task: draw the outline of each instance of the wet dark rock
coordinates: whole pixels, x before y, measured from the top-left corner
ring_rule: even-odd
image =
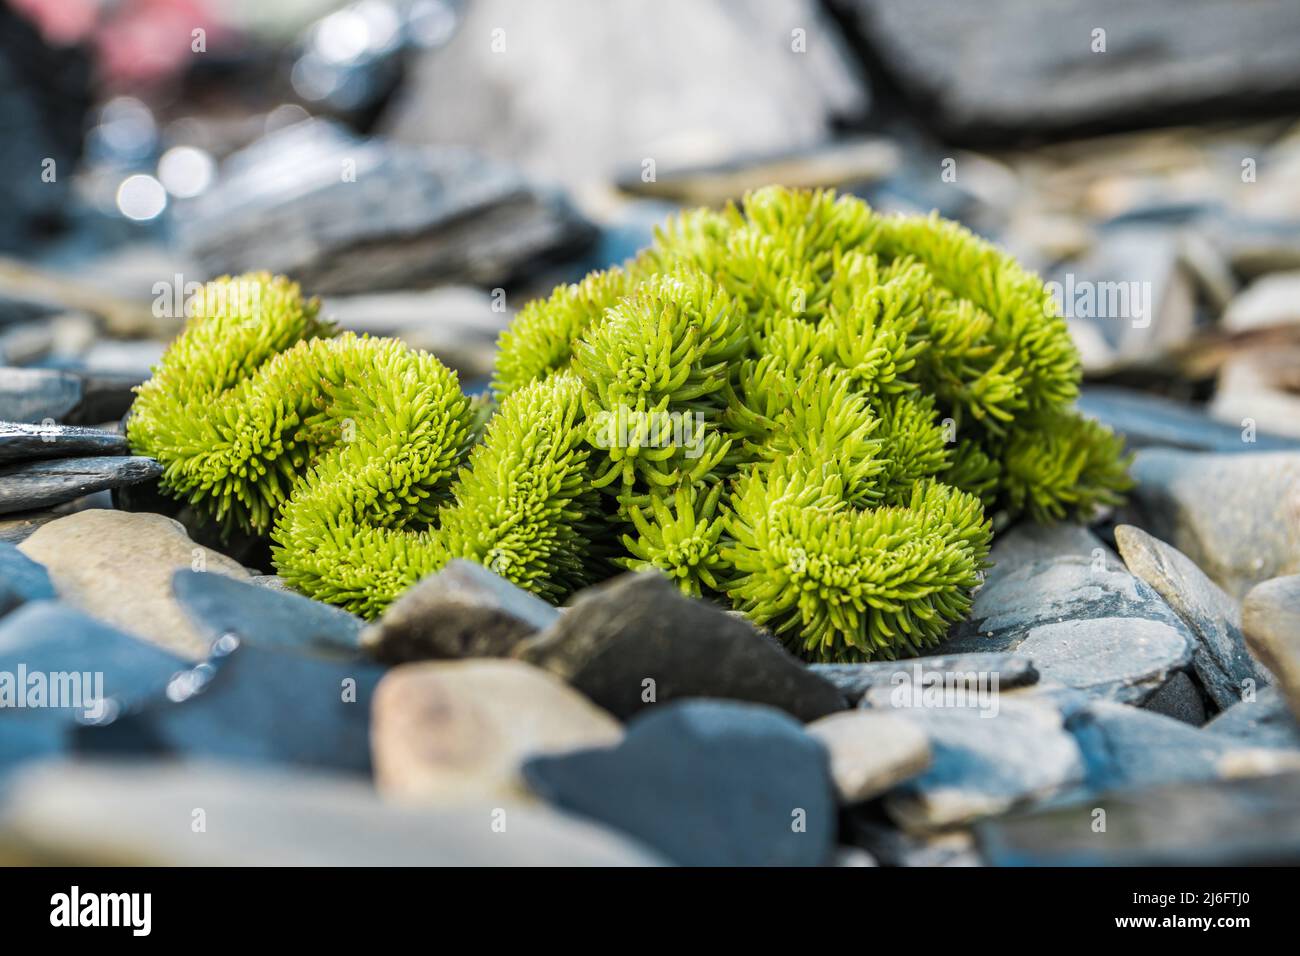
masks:
[[[982,866],[983,862],[975,851],[974,841],[970,830],[956,829],[934,834],[912,834],[876,819],[866,817],[862,814],[847,814],[847,829],[854,843],[862,847],[883,865],[897,867],[953,867]]]
[[[64,420],[70,425],[92,425],[121,420],[130,408],[135,396],[133,389],[149,377],[147,373],[142,376],[136,373],[100,370],[78,372],[81,381],[82,397],[78,405],[66,414]]]
[[[156,479],[162,474],[162,466],[152,458],[136,456],[106,456],[58,459],[0,466],[0,514],[36,509],[72,500],[95,492]]]
[[[1300,773],[1230,780],[1195,782],[1107,795],[1074,805],[1033,811],[984,822],[976,830],[981,854],[994,866],[1196,866],[1295,865],[1300,862],[1300,816],[1294,810],[1300,803]]]
[[[1199,727],[1206,722],[1206,710],[1199,686],[1184,672],[1177,672],[1171,676],[1169,680],[1146,699],[1142,705],[1143,709],[1179,720],[1190,725]]]
[[[37,425],[0,421],[0,463],[81,456],[112,455],[122,456],[129,454],[127,443],[123,435],[105,430],[65,425]]]
[[[1300,575],[1291,575],[1267,581],[1253,588],[1247,595],[1243,605],[1242,624],[1249,645],[1262,662],[1274,673],[1293,713],[1300,716]]]
[[[60,420],[76,407],[82,399],[82,384],[78,377],[69,373],[48,369],[10,368],[0,368],[0,421],[33,424]]]
[[[1300,513],[1300,452],[1274,452],[1246,455],[1205,454],[1154,448],[1138,451],[1131,471],[1136,483],[1130,498],[1138,518],[1132,522],[1180,551],[1232,597],[1241,598],[1254,585],[1274,577],[1300,572],[1300,523],[1294,517]]]
[[[685,598],[666,576],[653,571],[624,574],[601,586],[586,589],[551,627],[520,645],[516,655],[565,679],[615,716],[625,720],[641,709],[685,697],[711,697],[748,701],[777,707],[806,722],[845,708],[841,693],[738,616],[730,615],[709,602]]]
[[[1259,3],[1245,23],[1234,0],[1193,0],[1178,4],[1133,4],[1118,0],[1063,0],[1046,7],[1031,0],[1005,0],[973,6],[954,0],[833,0],[864,41],[872,66],[885,70],[946,134],[968,141],[989,142],[1023,138],[1031,134],[1081,132],[1146,125],[1165,125],[1214,117],[1235,118],[1240,109],[1258,110],[1264,102],[1282,107],[1300,100],[1300,72],[1287,41],[1300,27],[1300,11],[1283,0]],[[1105,52],[1094,52],[1094,29],[1105,28]]]
[[[233,649],[174,677],[164,694],[137,711],[102,727],[82,727],[77,746],[82,752],[127,755],[163,754],[227,758],[244,762],[293,764],[369,775],[371,767],[369,737],[372,696],[384,669],[374,665],[232,642],[223,642],[220,650]]]
[[[343,610],[286,590],[273,589],[219,574],[182,569],[175,572],[172,581],[173,593],[196,630],[211,643],[231,635],[242,642],[269,649],[296,650],[355,659],[360,655],[359,642],[363,621]]]
[[[1208,451],[1224,453],[1300,449],[1300,439],[1256,431],[1255,442],[1244,442],[1242,427],[1215,420],[1191,406],[1155,395],[1108,386],[1088,386],[1083,389],[1077,404],[1082,414],[1100,421],[1124,436],[1128,449],[1161,446],[1196,451]]]
[[[812,664],[808,669],[837,686],[851,705],[856,705],[873,689],[889,690],[904,683],[914,683],[915,668],[920,667],[923,680],[931,674],[942,678],[968,674],[996,675],[1001,690],[1036,684],[1039,675],[1027,657],[1009,653],[969,653],[963,654],[929,656],[909,660],[872,662],[859,664]]]
[[[1254,697],[1243,700],[1219,714],[1203,727],[1205,732],[1223,735],[1252,746],[1300,749],[1300,725],[1279,688],[1272,686],[1261,689]]]
[[[49,700],[41,712],[68,723],[81,717],[106,720],[164,690],[172,676],[187,666],[181,659],[50,599],[29,602],[0,621],[0,674],[17,675],[21,669],[28,675],[41,675],[53,698],[55,675],[69,675],[57,693],[75,695],[78,701],[63,700],[64,706],[52,707]],[[0,726],[4,721],[13,700],[0,705]],[[0,701],[5,701],[5,681],[0,677]]]
[[[384,611],[379,621],[366,630],[363,641],[367,650],[379,661],[394,663],[426,659],[510,656],[522,641],[556,622],[561,616],[559,610],[476,563],[456,558],[441,570],[420,580]]]
[[[0,615],[6,614],[28,601],[51,600],[57,595],[44,567],[26,556],[10,543],[0,541]]]
[[[897,788],[884,798],[889,815],[908,830],[920,832],[965,824],[982,817],[1001,813],[1022,802],[1051,796],[1082,780],[1085,766],[1072,736],[1064,729],[1060,713],[1041,702],[992,694],[974,706],[928,706],[918,701],[916,706],[898,707],[885,711],[919,723],[929,736],[933,758],[928,770]]]
[[[835,840],[836,812],[826,750],[789,717],[770,708],[719,701],[689,701],[657,707],[629,723],[624,741],[617,747],[535,758],[524,763],[524,777],[531,788],[546,800],[567,811],[592,818],[634,836],[678,864],[708,866],[782,865],[813,866],[830,863]]]
[[[1116,542],[1129,570],[1155,589],[1185,622],[1197,641],[1193,664],[1196,674],[1216,705],[1221,709],[1239,702],[1244,686],[1267,683],[1267,676],[1259,669],[1247,650],[1245,639],[1240,629],[1241,615],[1238,604],[1205,576],[1195,564],[1178,550],[1131,525],[1120,525],[1115,530]]]
[[[499,286],[536,270],[548,261],[582,248],[594,238],[592,229],[557,192],[539,190],[508,167],[461,148],[417,148],[357,138],[315,120],[272,133],[228,159],[225,178],[177,217],[190,252],[212,276],[261,269],[287,274],[317,293],[347,293],[454,282]]]

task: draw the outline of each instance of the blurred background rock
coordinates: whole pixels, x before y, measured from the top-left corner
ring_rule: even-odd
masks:
[[[1125,428],[1132,442],[1222,449],[1223,430],[1250,426],[1269,447],[1300,440],[1300,156],[1300,7],[1284,0],[1151,2],[994,0],[977,7],[949,0],[652,0],[521,2],[514,0],[223,0],[3,0],[0,12],[0,284],[0,363],[49,372],[54,405],[71,375],[91,401],[73,420],[114,420],[182,321],[187,289],[220,273],[265,268],[294,275],[346,326],[400,337],[443,354],[477,388],[488,376],[494,338],[528,297],[632,255],[679,205],[721,204],[762,183],[841,187],[889,211],[941,212],[1006,246],[1058,289],[1091,381],[1084,408]],[[27,395],[5,417],[63,418]]]

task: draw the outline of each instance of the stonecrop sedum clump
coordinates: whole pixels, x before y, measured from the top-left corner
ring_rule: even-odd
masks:
[[[1128,483],[1117,437],[1071,410],[1081,376],[1077,353],[1042,281],[960,226],[936,217],[883,217],[854,197],[773,187],[750,194],[740,208],[692,211],[670,222],[638,258],[528,304],[501,338],[491,399],[471,402],[438,359],[392,340],[335,334],[292,282],[262,274],[211,282],[194,301],[192,318],[136,400],[128,428],[132,447],[165,465],[164,486],[231,528],[271,535],[275,565],[288,584],[309,595],[373,617],[413,583],[455,556],[472,559],[553,602],[625,568],[659,567],[685,591],[737,607],[809,660],[852,661],[919,653],[967,612],[989,549],[993,511],[1047,522],[1115,501]]]

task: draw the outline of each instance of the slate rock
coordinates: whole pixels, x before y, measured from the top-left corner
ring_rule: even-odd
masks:
[[[1235,0],[1189,0],[1176,4],[1134,4],[1118,0],[1060,0],[1046,7],[1034,0],[1000,0],[975,6],[952,0],[833,0],[861,42],[872,67],[886,73],[946,136],[968,143],[1004,142],[1044,134],[1084,133],[1107,129],[1229,118],[1264,101],[1291,102],[1300,94],[1300,73],[1287,40],[1300,28],[1300,11],[1284,0],[1257,3],[1246,23]],[[1094,29],[1105,27],[1106,51],[1093,52]]]
[[[69,753],[72,743],[67,724],[57,719],[52,719],[48,712],[9,709],[0,711],[0,785],[6,782],[6,775],[26,762],[44,760]],[[0,851],[0,861],[4,858]]]
[[[954,829],[932,833],[910,833],[877,819],[864,817],[860,812],[845,813],[850,839],[862,847],[883,865],[893,867],[976,867],[985,865],[976,850],[972,832],[967,829]]]
[[[1112,794],[1071,805],[1025,812],[987,821],[977,827],[978,848],[989,863],[999,866],[1204,866],[1293,865],[1300,863],[1300,773],[1238,779],[1191,782]],[[1105,829],[1099,833],[1095,826],[1098,808],[1105,811]]]
[[[124,435],[100,429],[55,424],[37,425],[0,421],[0,462],[6,463],[18,461],[80,456],[109,455],[123,456],[130,454]]]
[[[12,544],[0,541],[0,615],[6,614],[28,601],[54,599],[56,595],[48,574],[43,566],[27,557]]]
[[[41,526],[66,515],[66,511],[56,508],[36,510],[0,516],[0,541],[15,545],[22,543]]]
[[[534,758],[523,764],[527,784],[549,803],[629,833],[677,864],[702,866],[823,865],[830,863],[835,843],[836,809],[826,749],[791,718],[771,708],[731,702],[698,700],[659,705],[628,724],[623,742],[616,747]]]
[[[520,662],[507,660],[425,661],[399,666],[387,673],[375,691],[371,738],[377,787],[387,796],[423,802],[446,802],[473,798],[526,800],[531,798],[519,771],[525,757],[617,744],[623,735],[618,721],[550,674]]]
[[[1247,774],[1253,767],[1270,770],[1279,751],[1248,747],[1229,737],[1205,732],[1170,717],[1120,704],[1098,701],[1066,718],[1066,725],[1078,744],[1086,765],[1085,787],[1095,792],[1217,779]],[[1300,752],[1290,756],[1300,768]]]
[[[1064,729],[1060,713],[1040,702],[993,695],[985,706],[945,707],[924,706],[900,707],[888,712],[919,723],[929,737],[933,758],[929,770],[894,789],[885,798],[885,808],[891,817],[909,831],[920,832],[967,824],[985,816],[1000,814],[1021,803],[1054,795],[1083,779],[1084,765],[1074,738]]]
[[[439,571],[422,579],[400,596],[366,632],[362,642],[373,657],[389,664],[416,660],[509,656],[524,639],[553,624],[561,615],[556,608],[476,563],[456,558]]]
[[[1183,553],[1232,597],[1242,598],[1251,587],[1271,578],[1300,572],[1300,502],[1300,452],[1273,452],[1245,455],[1225,455],[1152,448],[1137,452],[1131,471],[1136,483],[1130,498],[1140,518],[1132,522]]]
[[[916,682],[916,668],[920,667],[922,676],[936,673],[941,679],[969,674],[995,675],[1000,688],[1009,689],[1036,683],[1039,676],[1030,659],[1017,653],[974,653],[930,656],[898,661],[882,661],[854,664],[811,664],[808,669],[837,686],[851,705],[857,705],[870,692],[877,690],[887,691],[902,684]]]
[[[137,456],[111,456],[106,455],[30,462],[0,466],[0,513],[22,512],[68,501],[96,492],[152,480],[162,476],[162,466],[152,458]]]
[[[621,720],[642,709],[685,697],[715,697],[777,706],[805,722],[845,708],[841,693],[743,620],[706,601],[687,598],[660,572],[637,572],[622,575],[605,584],[582,591],[561,618],[544,631],[521,644],[515,655],[563,678]]]
[[[1030,659],[1042,678],[1129,703],[1140,703],[1166,683],[1171,674],[1190,665],[1195,644],[1190,630],[1153,588],[1125,570],[1116,556],[1088,531],[1065,526],[1049,532],[1020,527],[1005,535],[993,549],[994,569],[976,594],[970,614],[938,648],[939,653],[1013,652]]]
[[[656,180],[685,164],[716,163],[751,154],[813,146],[829,140],[837,118],[863,116],[869,105],[865,85],[829,17],[814,0],[768,0],[760,4],[736,4],[718,0],[630,0],[622,7],[559,4],[546,8],[504,0],[482,0],[464,9],[464,20],[446,45],[415,62],[411,79],[393,107],[388,128],[401,140],[470,145],[500,159],[519,163],[531,173],[576,187],[617,178],[632,169],[640,180],[643,160],[654,159]],[[582,49],[582,63],[557,63],[553,50]],[[488,39],[499,28],[505,49],[494,51]],[[573,95],[582,89],[582,108],[575,111]],[[763,181],[787,181],[779,174]],[[794,52],[800,36],[804,49]]]
[[[1300,271],[1271,273],[1256,280],[1231,302],[1221,318],[1220,325],[1233,332],[1254,331],[1271,327],[1300,324]]]
[[[883,713],[855,710],[830,715],[807,724],[807,732],[825,746],[830,756],[832,777],[840,804],[849,804],[870,799],[926,769],[931,759],[929,743],[925,733],[914,723]]]
[[[8,707],[17,707],[21,697],[9,698],[9,694],[21,694],[17,675],[38,676],[46,691],[40,711],[65,722],[83,719],[95,721],[107,720],[164,691],[172,677],[187,666],[182,659],[52,600],[32,600],[0,621],[0,675],[10,675],[15,683],[6,689],[7,680],[0,676],[0,724],[8,715]],[[28,708],[35,699],[27,693]]]
[[[583,248],[594,237],[593,229],[558,192],[536,188],[510,167],[463,148],[420,148],[353,137],[338,127],[316,119],[273,132],[225,160],[222,179],[178,217],[183,243],[211,276],[261,269],[287,274],[319,294],[362,292],[456,282],[498,287],[525,276],[547,262]]]
[[[0,369],[0,421],[16,423],[39,424],[48,420],[58,421],[78,405],[82,397],[82,386],[78,376],[57,370],[7,367]]]
[[[213,659],[175,676],[164,693],[136,711],[102,727],[82,728],[77,749],[87,753],[199,756],[258,763],[294,764],[369,775],[371,768],[369,740],[371,705],[383,669],[371,664],[254,645],[223,638]]]
[[[230,635],[242,642],[273,649],[278,648],[351,658],[360,657],[361,619],[343,610],[286,590],[257,585],[256,579],[242,579],[182,568],[173,574],[172,591],[194,628],[209,644]]]
[[[287,768],[254,768],[210,761],[78,761],[37,766],[13,776],[0,833],[0,858],[15,850],[31,864],[207,866],[600,866],[656,865],[660,858],[616,833],[539,807],[496,804],[438,808],[394,806],[381,801],[368,784],[351,777]],[[204,810],[208,832],[193,832],[194,809]]]
[[[1243,605],[1242,624],[1249,645],[1262,662],[1274,673],[1293,713],[1300,717],[1300,575],[1290,575],[1267,581],[1253,588],[1247,595]]]
[[[1262,747],[1275,747],[1300,750],[1300,725],[1279,688],[1271,686],[1262,689],[1251,699],[1245,699],[1217,715],[1202,728],[1205,732],[1225,735],[1248,745]]]
[[[1165,354],[1189,341],[1195,329],[1195,302],[1191,282],[1180,264],[1179,242],[1170,229],[1148,224],[1133,224],[1107,229],[1104,239],[1082,258],[1062,264],[1052,275],[1049,283],[1079,351],[1085,372],[1100,373],[1161,360]]]
[[[1156,590],[1187,625],[1197,642],[1193,663],[1196,674],[1216,705],[1222,710],[1239,701],[1247,680],[1259,685],[1267,682],[1248,652],[1240,627],[1241,617],[1238,603],[1204,575],[1196,565],[1181,552],[1132,525],[1120,525],[1115,530],[1116,542],[1129,570]]]
[[[193,661],[207,657],[211,642],[191,622],[172,592],[172,576],[177,569],[203,567],[207,573],[247,579],[246,569],[222,554],[196,545],[177,521],[159,515],[98,509],[76,513],[42,526],[18,547],[23,553],[46,566],[61,598],[89,614]]]
[[[1229,453],[1300,449],[1300,438],[1257,431],[1254,442],[1243,442],[1242,427],[1217,420],[1183,403],[1147,393],[1110,386],[1085,386],[1076,404],[1081,413],[1110,427],[1124,438],[1126,448],[1130,450],[1155,446],[1185,450]]]
[[[1179,720],[1190,725],[1199,727],[1206,722],[1206,709],[1199,687],[1186,673],[1181,671],[1173,674],[1168,681],[1148,697],[1142,704],[1143,709]]]

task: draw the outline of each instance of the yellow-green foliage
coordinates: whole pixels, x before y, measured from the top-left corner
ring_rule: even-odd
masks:
[[[622,568],[657,567],[687,592],[732,603],[808,659],[849,661],[917,653],[966,613],[987,556],[992,508],[1046,522],[1112,502],[1128,482],[1116,437],[1071,410],[1080,375],[1077,354],[1043,284],[995,248],[947,220],[881,217],[856,198],[773,187],[748,195],[743,207],[690,212],[668,223],[640,257],[527,305],[501,339],[493,390],[498,406],[487,425],[438,360],[391,341],[333,335],[290,282],[261,274],[209,284],[190,323],[138,397],[128,433],[134,448],[163,462],[165,486],[229,525],[272,534],[277,567],[288,582],[310,595],[371,615],[452,556],[472,558],[552,601]]]

